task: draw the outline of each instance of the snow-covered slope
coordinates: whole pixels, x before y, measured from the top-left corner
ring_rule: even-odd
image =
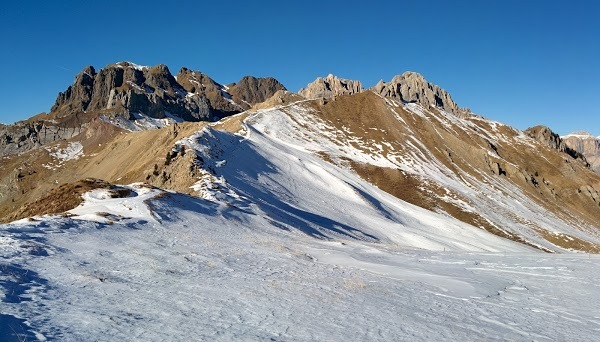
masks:
[[[520,132],[502,124],[475,116],[464,118],[433,108],[426,109],[418,104],[401,104],[389,99],[377,98],[371,93],[340,98],[327,106],[317,108],[308,102],[260,112],[248,118],[251,140],[261,147],[273,144],[277,152],[304,153],[303,158],[319,164],[315,155],[332,163],[320,163],[319,169],[329,170],[332,164],[347,177],[336,174],[331,177],[337,181],[356,175],[346,170],[355,169],[368,183],[375,183],[376,171],[360,172],[360,168],[371,170],[395,170],[378,182],[381,188],[395,181],[394,177],[403,180],[388,192],[397,193],[400,198],[416,197],[411,192],[419,194],[432,209],[446,215],[450,215],[504,237],[548,251],[563,251],[570,248],[586,250],[586,244],[597,247],[600,241],[598,200],[594,197],[600,186],[599,178],[581,165],[569,161],[570,157],[543,147]],[[337,188],[334,181],[326,180],[316,187],[322,192]],[[311,170],[309,162],[290,173]],[[377,189],[369,188],[367,194],[378,193]],[[319,175],[310,175],[310,179],[320,179]],[[589,191],[591,195],[586,197],[582,189]],[[295,165],[293,158],[286,164]]]
[[[357,127],[336,128],[328,117],[314,110],[309,101],[247,114],[240,132],[234,133],[209,127],[182,137],[169,147],[175,155],[191,153],[198,178],[190,190],[196,197],[159,189],[140,183],[124,186],[131,195],[116,199],[100,188],[84,195],[84,203],[63,216],[43,216],[0,225],[0,330],[7,340],[113,341],[118,340],[290,340],[301,341],[324,340],[594,340],[600,325],[595,304],[599,298],[599,257],[582,254],[546,254],[536,248],[500,237],[450,216],[447,212],[426,210],[381,190],[354,170],[354,162],[411,172],[427,182],[446,186],[445,200],[472,210],[486,210],[484,217],[499,225],[512,225],[511,217],[539,221],[542,226],[555,219],[556,230],[580,234],[558,217],[537,213],[539,204],[511,182],[446,171],[444,164],[417,139],[379,141],[356,133]],[[418,106],[406,105],[401,115],[391,116],[396,123],[420,118],[448,123],[449,132],[472,123],[441,113],[438,117]],[[529,243],[562,250],[538,237]],[[377,134],[392,134],[390,127],[378,126]],[[393,112],[401,105],[391,101],[383,103]],[[505,135],[499,133],[493,143],[501,147]],[[527,227],[514,223],[513,231]]]
[[[259,204],[213,201],[131,185],[132,197],[116,199],[108,198],[99,190],[89,194],[82,206],[72,211],[73,217],[40,217],[38,222],[25,220],[2,226],[0,233],[1,277],[0,329],[4,340],[112,341],[117,340],[163,341],[168,340],[290,340],[301,341],[324,340],[594,340],[600,323],[597,316],[599,258],[586,255],[550,255],[530,250],[510,241],[496,248],[510,251],[499,253],[435,251],[407,248],[390,243],[343,238],[357,232],[344,232],[343,223],[333,223],[299,208],[274,211]],[[290,229],[281,222],[296,223],[302,228],[311,223],[323,233],[332,225],[339,225],[339,239],[319,239]],[[491,236],[485,239],[489,245],[497,238]],[[360,204],[360,199],[352,195],[350,200]],[[440,228],[448,223],[439,219]],[[419,219],[428,217],[417,211]]]

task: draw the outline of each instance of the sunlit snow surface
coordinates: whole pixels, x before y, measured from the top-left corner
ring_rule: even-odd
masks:
[[[517,340],[595,340],[600,334],[600,258],[582,254],[547,254],[500,238],[443,215],[404,203],[365,182],[349,170],[325,162],[310,152],[310,143],[297,134],[285,134],[285,116],[272,116],[269,127],[257,116],[250,118],[245,137],[207,129],[179,142],[203,158],[205,167],[214,169],[212,186],[199,186],[206,196],[199,198],[148,188],[140,184],[128,185],[132,196],[112,199],[104,189],[86,193],[83,205],[71,211],[72,217],[39,217],[0,226],[0,341],[38,340],[93,341],[270,340],[274,341]]]
[[[585,255],[552,255],[540,253],[495,253],[437,252],[399,248],[383,244],[350,241],[328,241],[272,229],[268,219],[216,203],[180,195],[171,195],[151,201],[152,215],[117,221],[112,224],[45,217],[44,221],[15,223],[3,226],[0,244],[3,300],[0,317],[17,316],[27,323],[0,326],[7,341],[13,329],[35,338],[30,329],[50,340],[76,341],[153,340],[356,340],[593,340],[600,332],[600,315],[597,309],[600,290],[599,258]],[[145,211],[136,209],[135,198],[112,200],[117,212],[123,212],[129,204],[135,214]]]

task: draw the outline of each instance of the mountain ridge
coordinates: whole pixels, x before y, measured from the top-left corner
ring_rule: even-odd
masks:
[[[25,152],[44,145],[71,138],[85,131],[87,126],[94,125],[94,121],[103,120],[128,130],[133,130],[163,127],[177,121],[212,121],[247,110],[253,105],[264,101],[280,90],[285,90],[284,86],[274,78],[257,78],[250,76],[243,77],[239,82],[230,84],[231,88],[220,84],[201,72],[182,67],[175,78],[166,65],[144,66],[125,61],[110,64],[98,71],[92,66],[84,67],[75,77],[72,85],[58,94],[55,103],[48,114],[42,113],[11,125],[0,126],[0,154],[5,155]],[[184,84],[178,83],[177,78]]]
[[[0,187],[6,190],[4,199],[0,199],[0,216],[4,216],[54,187],[48,178],[59,184],[76,182],[81,176],[104,179],[112,183],[144,182],[160,188],[174,190],[220,203],[252,205],[253,201],[278,207],[292,200],[296,207],[308,199],[295,199],[292,189],[285,190],[286,199],[253,197],[265,195],[256,184],[250,194],[238,193],[247,187],[243,180],[265,185],[264,191],[274,191],[284,185],[279,181],[272,184],[267,175],[273,172],[287,174],[281,160],[271,167],[259,166],[268,161],[251,163],[257,170],[238,164],[241,151],[256,149],[253,144],[271,145],[270,158],[311,158],[311,164],[299,163],[311,171],[309,178],[322,179],[319,168],[345,170],[404,202],[459,220],[473,227],[524,245],[551,252],[563,252],[573,249],[590,252],[600,251],[600,245],[594,233],[600,225],[597,214],[600,207],[600,182],[598,176],[564,152],[510,127],[475,115],[456,115],[438,107],[379,95],[371,91],[332,97],[330,101],[310,100],[279,90],[271,99],[253,109],[213,122],[184,122],[172,124],[164,129],[125,133],[109,122],[99,120],[86,129],[94,129],[71,139],[17,156],[6,157],[0,168]],[[305,211],[321,217],[329,216],[312,206]],[[293,155],[276,157],[278,149],[284,149]],[[331,227],[314,228],[328,236]],[[354,189],[369,203],[370,194]],[[367,232],[359,227],[346,227],[352,231]],[[301,156],[293,157],[294,150],[304,151]],[[325,190],[327,182],[319,181]],[[220,173],[226,166],[228,173]],[[288,174],[293,179],[299,175]]]
[[[20,330],[19,340],[101,339],[130,340],[142,337],[152,340],[221,339],[276,340],[362,340],[527,339],[594,340],[597,315],[598,256],[580,254],[600,252],[600,176],[558,149],[552,131],[540,129],[542,139],[535,139],[514,128],[474,115],[456,115],[439,107],[382,96],[370,91],[313,100],[279,90],[272,98],[244,112],[213,122],[176,122],[162,128],[129,132],[98,118],[75,137],[16,155],[0,157],[0,221],[12,221],[0,226],[0,267],[9,275],[0,281],[2,308],[0,331]]]

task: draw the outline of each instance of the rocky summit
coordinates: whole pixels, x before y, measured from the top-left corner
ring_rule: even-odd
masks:
[[[112,123],[122,128],[133,130],[162,127],[166,121],[215,121],[221,118],[247,110],[253,105],[264,101],[272,96],[279,90],[285,90],[284,86],[274,78],[257,78],[250,76],[243,77],[240,81],[227,86],[218,83],[205,74],[182,67],[175,78],[166,65],[160,64],[152,67],[142,66],[129,62],[120,62],[109,65],[98,71],[92,66],[85,67],[76,77],[72,85],[58,95],[55,103],[48,114],[42,114],[25,121],[12,125],[0,127],[0,153],[4,155],[23,152],[45,144],[70,138],[82,132],[86,126],[95,120],[101,119]]]
[[[552,131],[549,127],[538,125],[539,126],[530,127],[523,132],[530,137],[536,140],[546,146],[551,148],[568,154],[575,159],[581,161],[584,165],[588,166],[590,165],[586,159],[585,155],[578,150],[574,149],[570,146],[557,134]]]
[[[396,76],[389,82],[379,81],[371,90],[377,94],[404,102],[411,103],[418,103],[425,107],[433,106],[441,108],[451,113],[458,114],[468,113],[469,109],[461,109],[452,99],[449,93],[445,90],[434,84],[428,82],[421,74],[414,72],[407,72]]]
[[[245,77],[240,82],[238,103],[228,91],[229,87],[220,84],[200,72],[182,68],[175,79],[166,65],[161,64],[151,67],[141,66],[127,62],[120,62],[108,66],[96,73],[93,67],[87,67],[78,74],[73,85],[59,95],[50,113],[59,118],[83,112],[102,112],[130,117],[132,113],[142,113],[150,117],[160,119],[173,115],[187,121],[195,121],[216,120],[225,116],[242,111],[255,103],[261,102],[278,91],[286,88],[275,79],[258,79],[251,77]]]
[[[320,77],[298,92],[300,95],[308,99],[326,99],[340,95],[350,95],[362,92],[363,88],[360,81],[348,80],[336,77],[330,73],[328,76],[324,78]]]
[[[566,145],[575,151],[582,154],[588,161],[595,172],[600,173],[600,137],[595,137],[589,133],[585,132],[575,132],[562,137],[562,139]]]

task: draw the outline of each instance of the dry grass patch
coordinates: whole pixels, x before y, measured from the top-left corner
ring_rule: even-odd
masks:
[[[589,253],[600,254],[600,245],[587,241],[578,238],[567,234],[559,233],[555,233],[544,230],[537,230],[543,237],[543,238],[557,246],[567,249],[575,250],[584,252]]]
[[[350,166],[364,179],[373,184],[382,190],[404,201],[431,211],[436,211],[441,210],[453,217],[463,222],[485,230],[500,237],[507,239],[549,252],[551,251],[532,244],[521,237],[517,235],[509,233],[496,226],[488,220],[476,213],[467,210],[453,203],[441,200],[431,194],[444,195],[445,190],[436,185],[426,184],[416,177],[410,174],[405,173],[400,170],[375,166],[371,165],[354,162],[350,162]]]
[[[54,189],[50,190],[47,195],[35,201],[27,203],[19,208],[16,212],[0,220],[4,222],[9,222],[28,217],[51,214],[60,214],[79,206],[83,201],[82,195],[85,193],[95,189],[110,189],[111,197],[116,198],[126,197],[130,195],[130,189],[116,188],[109,183],[98,179],[89,178],[72,183],[64,184]]]

